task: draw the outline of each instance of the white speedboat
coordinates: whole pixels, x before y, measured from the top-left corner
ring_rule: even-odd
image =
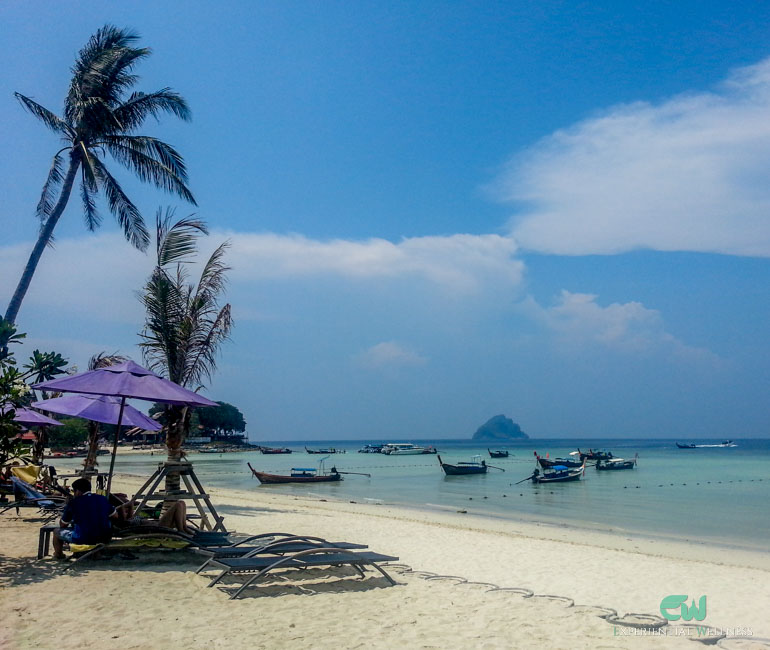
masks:
[[[414,445],[410,443],[389,443],[384,446],[381,453],[392,455],[417,455],[429,453],[435,453],[427,448]]]

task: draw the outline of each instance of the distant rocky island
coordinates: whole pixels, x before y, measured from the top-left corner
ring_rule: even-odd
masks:
[[[521,427],[511,419],[502,415],[496,415],[488,420],[487,422],[477,429],[472,438],[475,441],[506,441],[520,439],[528,439],[528,435],[522,431]]]

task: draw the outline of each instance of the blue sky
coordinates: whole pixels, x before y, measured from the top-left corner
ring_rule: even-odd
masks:
[[[0,48],[5,66],[0,81],[0,130],[7,153],[0,162],[4,241],[0,243],[0,302],[6,304],[35,236],[34,207],[57,141],[13,100],[15,90],[59,111],[73,58],[88,36],[105,22],[135,28],[154,53],[138,70],[143,91],[171,85],[188,99],[194,113],[191,124],[164,120],[145,129],[176,145],[187,160],[199,213],[213,228],[206,249],[231,238],[229,289],[237,326],[208,394],[243,409],[252,439],[467,437],[488,417],[505,412],[533,436],[614,436],[736,437],[768,435],[770,238],[770,6],[710,3],[396,2],[67,3],[5,2],[0,9]],[[46,252],[18,321],[33,345],[60,350],[82,367],[94,352],[118,350],[134,356],[143,316],[135,295],[152,262],[122,242],[111,222],[90,236],[74,200],[58,226],[56,248]],[[149,221],[159,205],[178,205],[179,215],[193,210],[120,174],[120,178]]]

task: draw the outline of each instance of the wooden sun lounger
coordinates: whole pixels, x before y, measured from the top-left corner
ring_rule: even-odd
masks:
[[[295,554],[302,551],[321,548],[334,548],[348,550],[359,550],[368,548],[367,545],[345,542],[330,542],[321,538],[309,536],[292,536],[255,546],[238,546],[240,545],[202,547],[194,549],[194,551],[209,558],[196,570],[197,574],[209,568],[212,560],[227,558],[234,558],[253,557],[259,555],[278,555]]]
[[[370,566],[380,572],[393,586],[398,583],[377,563],[395,561],[400,558],[367,551],[357,552],[331,547],[323,547],[305,550],[292,555],[279,557],[259,555],[251,557],[210,559],[210,565],[214,568],[222,568],[221,573],[210,581],[208,587],[212,587],[225,577],[229,575],[254,573],[251,577],[231,595],[229,599],[235,599],[247,588],[272,571],[291,568],[302,569],[325,566],[353,566],[363,578],[363,566]]]

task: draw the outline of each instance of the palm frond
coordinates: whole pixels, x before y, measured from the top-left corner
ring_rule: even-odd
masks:
[[[231,268],[224,263],[224,254],[231,245],[229,240],[222,243],[212,254],[203,268],[198,284],[195,296],[195,299],[204,302],[215,301],[224,290],[226,285],[226,273]]]
[[[90,371],[115,365],[127,361],[127,358],[117,353],[114,353],[109,355],[102,351],[91,357],[88,364],[88,370]]]
[[[81,184],[81,196],[84,212],[84,216],[87,228],[92,232],[98,228],[102,221],[101,217],[96,206],[96,201],[98,193],[98,182],[93,167],[92,156],[86,147],[81,144],[80,149],[82,169],[81,170],[82,175]]]
[[[183,343],[180,336],[180,324],[184,319],[186,301],[184,295],[175,279],[160,268],[156,268],[139,296],[146,310],[145,326],[141,334],[143,358],[151,370],[161,370],[170,380],[180,383],[181,379],[179,358],[183,353]]]
[[[125,236],[137,249],[145,251],[149,243],[150,237],[140,212],[125,194],[118,183],[97,157],[91,155],[90,159],[94,173],[100,187],[104,191],[110,210],[123,230]]]
[[[54,157],[45,183],[42,189],[41,194],[36,210],[36,216],[42,221],[48,218],[55,206],[64,176],[62,168],[63,166],[63,160],[59,152]]]
[[[138,127],[150,116],[158,120],[163,112],[173,114],[181,119],[187,121],[191,120],[191,114],[188,104],[182,96],[167,87],[152,93],[135,92],[124,102],[114,110],[115,119],[120,123],[125,131],[130,131]]]
[[[221,344],[228,339],[233,325],[230,304],[228,303],[221,309],[213,320],[207,320],[200,322],[191,340],[190,351],[185,370],[185,385],[198,384],[205,378],[210,380],[216,368],[217,357]]]
[[[156,249],[158,266],[163,267],[175,263],[181,263],[187,261],[190,256],[197,252],[197,239],[200,234],[208,234],[206,224],[192,215],[179,220],[171,225],[175,212],[172,208],[166,208],[165,215],[160,207],[156,214]]]
[[[135,173],[143,181],[152,183],[160,189],[176,195],[194,205],[198,205],[187,185],[187,173],[183,158],[173,147],[155,138],[143,136],[108,135],[102,138],[100,142],[118,162]]]
[[[102,98],[108,105],[115,106],[125,89],[135,84],[138,78],[129,72],[136,62],[150,54],[150,49],[132,47],[139,37],[136,33],[110,25],[105,25],[95,33],[81,50],[72,69],[72,77],[65,107],[65,116],[72,124],[77,123],[77,117],[81,112],[83,102],[94,97]]]
[[[24,108],[40,120],[51,130],[56,133],[67,136],[72,136],[72,131],[67,123],[51,111],[47,109],[33,100],[15,91],[14,95]]]
[[[92,232],[96,230],[102,222],[102,218],[96,206],[96,193],[84,178],[81,182],[80,188],[81,198],[83,206],[84,216],[88,230]]]

